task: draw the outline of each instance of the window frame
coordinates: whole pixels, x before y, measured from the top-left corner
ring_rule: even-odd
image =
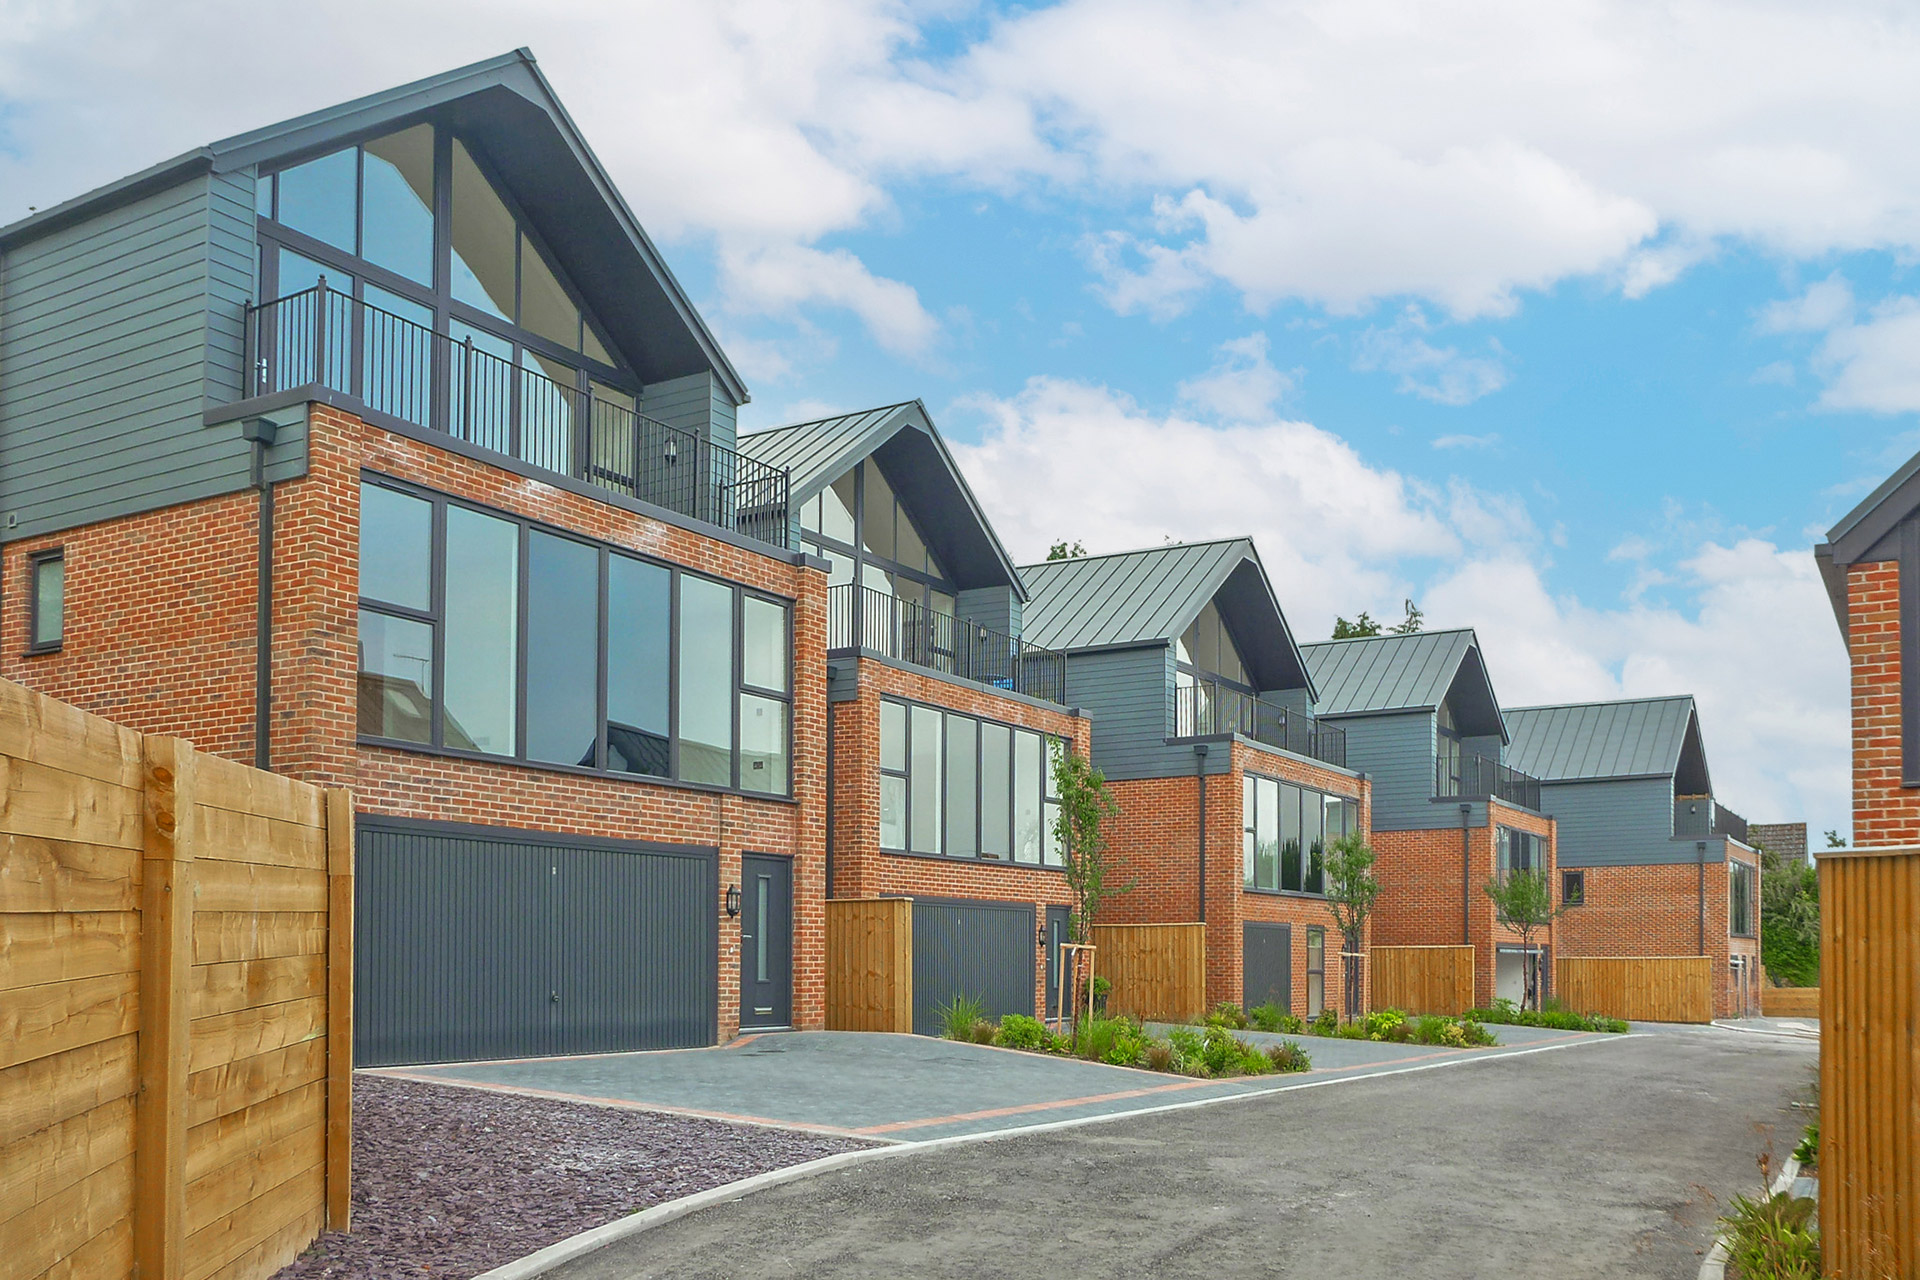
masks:
[[[1342,824],[1351,831],[1359,828],[1358,798],[1305,785],[1287,778],[1244,769],[1242,796],[1243,877],[1241,887],[1244,892],[1278,896],[1325,900],[1325,850],[1328,839],[1325,818],[1330,799],[1343,815]],[[1250,842],[1255,849],[1254,866],[1257,874],[1257,814],[1249,812],[1245,800],[1250,795],[1257,798],[1263,782],[1274,784],[1280,812],[1276,816],[1275,885],[1270,887],[1259,884],[1246,876],[1246,849]],[[1313,862],[1301,818],[1309,796],[1315,797],[1321,816],[1321,843],[1320,874],[1322,889],[1317,892],[1306,887]],[[1295,856],[1300,888],[1286,888],[1287,877],[1285,799],[1290,787],[1297,803],[1295,822],[1301,846]]]
[[[1756,918],[1758,873],[1753,866],[1731,856],[1728,860],[1729,881],[1728,933],[1730,937],[1753,938],[1757,935]],[[1736,928],[1735,903],[1740,905],[1740,915],[1744,916],[1745,928]]]
[[[1561,902],[1563,907],[1575,907],[1585,905],[1584,888],[1584,868],[1561,869]]]
[[[890,704],[903,709],[902,768],[889,768],[877,733],[875,787],[884,790],[883,777],[900,779],[902,794],[900,825],[904,843],[901,848],[886,845],[883,825],[876,829],[876,845],[883,854],[959,863],[971,863],[1065,874],[1065,850],[1059,850],[1060,862],[1048,863],[1051,830],[1061,804],[1051,785],[1053,744],[1067,745],[1068,739],[1062,735],[902,696],[884,694],[879,698],[880,734],[884,733],[884,707]],[[937,852],[913,850],[913,747],[915,707],[938,715],[940,754],[937,785],[940,813],[936,833]],[[974,722],[974,853],[954,854],[947,852],[947,825],[951,812],[948,784],[949,774],[947,724],[951,718]],[[1007,800],[1007,856],[985,854],[984,752],[986,734],[981,730],[990,724],[1008,730]],[[1038,862],[1025,862],[1018,859],[1018,745],[1022,732],[1039,738],[1041,772],[1036,800],[1041,826]]]
[[[810,550],[852,563],[852,584],[861,585],[864,581],[862,569],[867,566],[916,581],[922,586],[956,598],[960,590],[954,581],[865,550],[867,518],[867,462],[872,461],[876,470],[883,470],[877,460],[869,456],[850,469],[855,478],[854,535],[852,544],[826,535],[822,530],[806,528],[803,514],[799,515],[802,543]],[[921,521],[908,512],[930,560],[934,555],[934,548],[925,536]],[[893,495],[895,504],[904,512],[906,508],[895,487]],[[823,501],[824,490],[801,507]]]
[[[1515,869],[1545,873],[1545,838],[1525,829],[1496,823],[1494,875],[1504,881]],[[1516,840],[1527,849],[1527,858],[1525,867],[1514,867],[1512,853]]]
[[[1312,1019],[1326,1010],[1326,927],[1318,925],[1308,925],[1305,931],[1305,964],[1303,970],[1306,983],[1305,1005],[1307,1018]],[[1313,967],[1317,939],[1320,963],[1317,969]]]
[[[505,509],[370,470],[361,471],[359,481],[430,503],[429,608],[424,611],[356,595],[356,610],[427,624],[432,632],[431,742],[425,743],[361,733],[356,722],[356,744],[526,768],[727,793],[794,804],[793,726],[794,602],[789,598],[714,576]],[[452,506],[511,523],[517,530],[514,705],[515,751],[509,755],[445,745],[446,603],[445,599],[446,513]],[[594,764],[589,767],[527,758],[530,541],[537,531],[596,551],[596,691]],[[668,679],[668,774],[664,776],[608,769],[609,599],[611,559],[618,555],[669,572]],[[681,583],[688,576],[727,587],[731,593],[731,760],[727,785],[681,778],[680,703]],[[780,792],[742,788],[741,703],[744,694],[784,703],[787,725],[787,787]],[[786,691],[744,684],[743,612],[749,596],[780,608],[785,620],[789,677]]]
[[[27,581],[28,625],[24,655],[33,656],[57,653],[63,650],[64,644],[67,591],[64,545],[31,552],[27,558]],[[40,575],[45,565],[60,563],[62,578],[60,624],[56,636],[50,640],[39,640],[41,626]]]

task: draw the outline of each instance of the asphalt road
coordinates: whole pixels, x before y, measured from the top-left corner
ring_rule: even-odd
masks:
[[[1808,1043],[1699,1028],[1390,1076],[877,1160],[772,1189],[645,1231],[551,1273],[558,1280],[725,1277],[1271,1276],[1416,1278],[1694,1276],[1719,1209],[1733,1193],[1758,1189],[1757,1155],[1770,1140],[1784,1156],[1802,1123],[1786,1103],[1807,1096],[1815,1053]]]

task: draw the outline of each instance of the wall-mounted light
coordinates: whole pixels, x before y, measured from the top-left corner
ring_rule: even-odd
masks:
[[[738,885],[730,885],[726,891],[725,898],[725,910],[728,918],[737,918],[740,912],[741,904],[741,894]]]
[[[1036,940],[1036,948],[1045,949],[1048,944],[1048,932],[1044,924],[1037,929]]]

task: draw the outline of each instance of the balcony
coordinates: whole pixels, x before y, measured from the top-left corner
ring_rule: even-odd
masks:
[[[1745,818],[1716,801],[1711,795],[1676,796],[1674,814],[1674,837],[1679,838],[1699,839],[1720,837],[1731,838],[1744,844],[1749,843],[1748,823]]]
[[[828,590],[828,652],[865,651],[941,673],[1060,704],[1065,704],[1065,655],[869,587],[846,583]]]
[[[1527,773],[1475,753],[1462,751],[1455,757],[1442,756],[1436,759],[1435,797],[1439,799],[1494,799],[1536,812],[1541,812],[1540,780]]]
[[[783,548],[789,545],[789,479],[787,471],[774,469],[692,432],[654,420],[621,403],[549,378],[535,367],[517,365],[468,338],[463,341],[328,288],[322,285],[246,310],[246,399],[320,385],[360,399],[370,422],[434,431],[555,473]]]
[[[1173,737],[1180,738],[1236,733],[1266,745],[1345,768],[1346,761],[1346,736],[1344,730],[1323,723],[1308,715],[1208,679],[1175,687]]]

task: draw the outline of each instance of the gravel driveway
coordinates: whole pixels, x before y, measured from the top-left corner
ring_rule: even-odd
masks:
[[[363,1075],[355,1078],[353,1232],[325,1234],[275,1280],[386,1280],[395,1276],[465,1279],[587,1229],[662,1202],[778,1168],[870,1145],[856,1140]]]

